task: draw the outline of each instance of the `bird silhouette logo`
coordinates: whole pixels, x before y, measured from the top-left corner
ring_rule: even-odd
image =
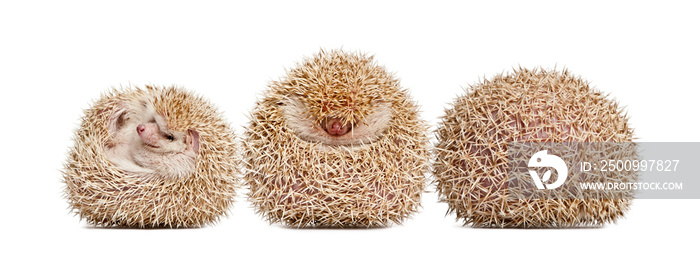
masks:
[[[554,183],[548,184],[542,184],[548,181],[552,175],[552,170],[550,169],[545,172],[542,178],[539,177],[536,171],[532,170],[528,170],[535,183],[538,189],[554,189],[560,187],[564,183],[567,178],[568,174],[568,169],[565,162],[559,157],[555,155],[551,155],[547,154],[547,150],[543,150],[536,153],[531,157],[528,163],[528,167],[532,168],[539,167],[547,167],[554,168],[558,174],[557,179]]]

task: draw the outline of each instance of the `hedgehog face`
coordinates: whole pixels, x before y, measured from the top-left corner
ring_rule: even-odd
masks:
[[[380,101],[376,101],[370,105],[371,112],[361,120],[357,120],[353,122],[347,122],[347,118],[341,116],[329,115],[319,117],[308,114],[313,112],[304,102],[295,97],[291,97],[282,102],[280,107],[288,127],[300,138],[307,141],[329,145],[341,145],[350,146],[370,143],[380,137],[389,125],[392,118],[392,113],[389,104]]]
[[[168,178],[180,178],[185,177],[195,171],[195,159],[197,150],[197,146],[192,145],[195,141],[196,133],[190,130],[188,133],[180,132],[173,132],[162,127],[155,123],[148,123],[144,124],[139,124],[136,129],[138,137],[132,145],[131,150],[132,159],[136,165],[152,170],[156,173]]]
[[[161,115],[154,114],[149,122],[136,125],[136,131],[138,135],[138,139],[137,143],[142,145],[146,149],[155,153],[165,154],[190,153],[186,151],[190,148],[195,153],[197,146],[193,144],[196,132],[191,130],[186,133],[184,132],[170,130]]]
[[[106,151],[109,158],[114,164],[125,171],[158,174],[168,177],[182,177],[195,171],[195,160],[199,146],[199,137],[197,131],[191,130],[184,132],[170,129],[164,117],[156,112],[150,101],[143,100],[134,105],[121,103],[110,119],[110,130],[113,134],[112,142],[107,144]]]

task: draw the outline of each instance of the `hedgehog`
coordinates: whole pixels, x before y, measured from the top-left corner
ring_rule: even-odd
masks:
[[[467,225],[475,227],[515,227],[528,228],[600,226],[620,219],[630,207],[632,195],[631,189],[596,197],[584,194],[574,189],[563,189],[576,197],[549,197],[515,198],[511,196],[519,191],[517,175],[509,176],[508,168],[509,162],[517,168],[528,165],[528,160],[508,160],[517,156],[509,154],[525,148],[514,149],[514,142],[528,142],[533,149],[539,144],[559,142],[566,142],[570,147],[583,147],[576,142],[611,142],[625,144],[621,147],[596,144],[584,146],[597,149],[586,151],[589,155],[576,157],[572,160],[598,160],[602,157],[594,153],[606,153],[608,157],[632,159],[637,157],[636,147],[633,143],[633,130],[628,125],[628,118],[617,102],[590,86],[588,82],[566,71],[517,68],[510,74],[501,74],[470,87],[447,108],[436,129],[437,142],[434,149],[434,163],[433,176],[440,202],[448,203],[448,214],[453,213]],[[596,175],[601,178],[631,182],[637,179],[637,173],[630,169]],[[533,160],[542,158],[553,153],[538,152]],[[592,176],[582,175],[576,178],[584,181]],[[576,161],[566,162],[570,166]],[[550,178],[548,173],[543,180]]]
[[[375,63],[373,56],[340,50],[322,51],[287,71],[286,77],[270,83],[250,114],[250,122],[245,131],[243,157],[246,170],[244,182],[249,189],[248,197],[257,213],[271,223],[279,223],[292,227],[383,227],[393,224],[399,224],[418,210],[430,167],[429,146],[426,122],[420,119],[417,104],[412,101],[407,90],[400,87],[398,79]]]
[[[62,170],[62,179],[65,185],[64,193],[72,211],[93,226],[150,228],[155,227],[199,227],[217,222],[227,211],[232,204],[242,175],[240,169],[240,158],[235,136],[216,108],[205,99],[179,87],[164,87],[147,85],[143,88],[112,89],[104,94],[85,111],[79,128],[75,133],[73,145]]]

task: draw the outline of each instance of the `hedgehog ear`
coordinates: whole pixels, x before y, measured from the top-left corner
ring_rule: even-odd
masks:
[[[192,129],[188,129],[186,137],[186,142],[188,146],[189,150],[190,149],[196,154],[198,153],[200,141],[198,132]]]
[[[109,132],[114,133],[118,132],[124,125],[125,124],[127,119],[126,115],[127,113],[127,109],[124,105],[120,104],[118,104],[114,109],[112,114],[110,115],[108,124],[108,128]]]

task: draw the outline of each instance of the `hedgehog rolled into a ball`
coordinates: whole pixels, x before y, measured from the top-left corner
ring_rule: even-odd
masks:
[[[244,179],[250,189],[249,198],[257,212],[272,223],[279,222],[289,226],[342,227],[363,227],[382,226],[401,222],[415,212],[420,205],[420,198],[425,186],[425,174],[430,169],[426,122],[419,119],[418,108],[394,76],[373,62],[373,57],[340,51],[322,51],[288,72],[286,77],[271,84],[252,112],[250,124],[245,134],[244,162],[248,169]]]
[[[92,225],[130,227],[198,227],[215,222],[226,213],[233,200],[240,177],[239,165],[240,161],[233,133],[214,106],[204,99],[180,88],[147,86],[143,88],[119,90],[114,89],[105,94],[86,110],[80,127],[76,132],[72,149],[62,172],[67,200],[74,211]]]
[[[466,94],[457,98],[447,110],[437,128],[436,161],[434,165],[434,175],[440,200],[448,204],[448,212],[454,213],[467,224],[477,227],[563,227],[599,225],[617,221],[630,207],[632,190],[620,191],[615,195],[577,189],[575,181],[586,181],[592,179],[610,181],[635,181],[637,173],[629,170],[601,173],[582,173],[575,170],[571,160],[617,156],[621,158],[636,158],[636,146],[631,142],[634,131],[627,126],[628,119],[616,102],[598,91],[590,87],[588,83],[566,71],[562,72],[557,71],[518,69],[511,74],[499,75],[491,80],[483,81],[469,88]],[[526,148],[519,148],[515,145],[529,145],[531,151],[541,151],[543,144],[571,146],[567,157],[560,155],[565,160],[568,167],[568,178],[557,169],[557,182],[570,181],[563,186],[559,184],[537,192],[537,197],[519,198],[524,180],[527,184],[538,183],[532,170],[528,176],[528,167],[545,167],[533,165],[532,158],[548,155],[543,151],[535,155],[522,153],[523,157],[530,158],[530,162],[514,162],[521,160],[510,154]],[[543,172],[542,182],[555,180],[549,172]],[[609,142],[626,146],[619,149]],[[523,180],[516,180],[522,175]]]

